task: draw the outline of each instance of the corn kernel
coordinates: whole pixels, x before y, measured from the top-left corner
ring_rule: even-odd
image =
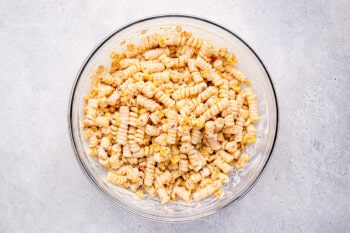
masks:
[[[139,114],[143,114],[147,112],[147,109],[146,108],[142,108],[139,110]]]
[[[204,70],[201,72],[202,77],[204,78],[208,78],[209,76],[209,72]]]
[[[153,83],[155,86],[159,87],[162,83],[158,80],[154,80]]]
[[[136,196],[140,199],[144,199],[144,193],[140,190],[139,190],[135,192]]]
[[[158,42],[161,47],[165,47],[166,46],[163,38],[162,37],[158,37]]]
[[[237,92],[239,93],[241,90],[241,88],[237,85],[233,84],[235,85],[232,85],[232,89]]]
[[[245,79],[244,84],[249,87],[250,85],[251,87],[251,85],[250,81],[246,80]]]
[[[247,135],[246,140],[249,144],[254,144],[256,141],[256,137],[254,136],[248,136]]]
[[[110,118],[111,116],[112,115],[108,112],[104,114],[104,117]]]
[[[161,111],[159,111],[158,110],[157,115],[162,118],[164,115],[165,114]]]
[[[87,108],[84,108],[84,111],[83,111],[86,116],[87,113]]]
[[[220,102],[221,99],[220,98],[216,98],[215,102],[216,100],[216,103]]]
[[[167,147],[162,147],[160,150],[161,155],[165,156],[166,155],[170,152],[170,149]]]
[[[96,87],[95,87],[90,91],[92,92],[90,92],[92,96],[96,96],[98,93],[98,91]]]
[[[110,58],[115,60],[119,60],[120,56],[119,54],[114,51],[112,51],[109,56],[110,56]]]
[[[96,74],[99,75],[105,70],[105,67],[103,66],[99,66],[97,70],[96,69]]]
[[[242,156],[241,160],[245,163],[247,163],[249,160],[249,154],[246,154],[242,155]]]
[[[121,122],[121,118],[119,117],[118,116],[115,120],[115,121],[114,125],[117,126],[119,126]]]
[[[97,156],[96,150],[94,149],[90,149],[90,156],[94,157]]]
[[[147,73],[143,73],[143,75],[142,76],[144,81],[148,81],[152,80],[152,79],[151,75]]]
[[[209,155],[208,151],[204,150],[202,150],[201,153],[203,156],[208,157],[209,157]]]
[[[165,138],[162,142],[163,145],[166,145],[167,144],[167,140]]]
[[[182,126],[182,129],[185,131],[189,129],[189,126],[185,125],[186,126]]]
[[[143,144],[146,145],[149,143],[149,139],[147,138],[146,137],[143,141]]]
[[[133,183],[137,183],[139,180],[139,178],[136,178],[129,180]]]
[[[203,122],[199,120],[197,120],[195,126],[199,128],[203,128],[204,126],[204,122]]]
[[[170,160],[172,164],[176,164],[180,159],[179,155],[173,155]]]
[[[158,152],[160,149],[160,145],[156,143],[153,143],[152,146],[152,148],[154,152]]]
[[[213,194],[218,198],[220,198],[223,194],[224,196],[224,191],[221,189],[217,191]]]
[[[165,89],[165,93],[169,95],[172,94],[172,90],[171,89],[167,89],[166,91]]]
[[[133,44],[128,44],[127,47],[128,51],[134,51],[135,49],[135,45]]]

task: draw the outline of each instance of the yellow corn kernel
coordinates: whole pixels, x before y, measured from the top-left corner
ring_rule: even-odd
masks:
[[[110,118],[111,116],[112,115],[108,112],[104,114],[104,117]]]
[[[135,45],[133,44],[128,44],[127,46],[127,50],[130,51],[134,51],[135,49]]]
[[[92,88],[91,92],[90,92],[92,96],[96,96],[98,93],[97,87],[93,87],[95,88]]]
[[[254,136],[248,136],[247,135],[246,140],[249,144],[254,144],[256,141],[256,137]]]
[[[83,133],[86,138],[93,136],[92,135],[92,131],[90,130],[84,130],[84,132]]]
[[[156,143],[153,143],[152,146],[152,148],[154,152],[158,152],[160,149],[160,145]]]
[[[143,144],[146,145],[149,143],[149,138],[145,138],[143,141]]]
[[[119,117],[118,116],[115,120],[115,121],[114,125],[117,126],[119,126],[121,122],[121,118]]]
[[[126,92],[122,92],[121,96],[124,97],[125,97],[129,94]]]
[[[164,115],[165,114],[161,111],[159,111],[158,110],[157,115],[162,118]]]
[[[171,150],[167,147],[162,147],[160,150],[160,154],[164,156],[168,154],[170,151]]]
[[[233,84],[235,85],[232,85],[232,89],[238,93],[242,90],[241,89],[238,85]]]
[[[147,112],[147,109],[146,108],[142,108],[139,110],[139,114],[143,114]]]
[[[249,156],[250,158],[249,154],[243,154],[241,158],[241,160],[245,163],[247,163],[249,160]]]
[[[83,111],[86,116],[87,113],[87,108],[84,108],[84,111]]]
[[[250,85],[251,87],[251,85],[250,81],[246,80],[245,79],[244,84],[249,87]]]
[[[164,119],[162,120],[164,124],[168,123],[168,119]]]
[[[204,78],[208,78],[209,76],[209,72],[204,70],[201,72],[202,77]]]
[[[173,155],[170,159],[171,163],[174,164],[178,163],[178,162],[180,159],[179,155]]]
[[[221,99],[220,98],[216,98],[215,102],[216,100],[216,103],[219,103]]]
[[[90,149],[90,156],[94,157],[97,156],[96,149]]]
[[[166,145],[167,144],[167,140],[165,138],[162,142],[163,145]]]
[[[147,73],[143,73],[143,75],[142,76],[144,81],[148,81],[152,80],[152,79],[151,75]]]
[[[189,129],[189,126],[185,125],[181,127],[183,128],[182,129],[185,131]]]
[[[208,151],[204,150],[202,150],[201,153],[203,156],[208,157],[209,157],[209,155]]]
[[[114,51],[112,51],[109,56],[110,56],[110,58],[115,60],[119,60],[120,56],[119,54]]]
[[[195,124],[195,126],[199,128],[203,128],[204,126],[204,122],[203,122],[199,120],[197,120]]]
[[[221,189],[220,189],[213,194],[218,198],[219,198],[224,195],[224,191]]]
[[[166,91],[165,89],[165,93],[169,95],[172,94],[172,90],[171,89],[167,89]]]
[[[159,80],[153,80],[153,84],[158,87],[162,84]]]
[[[91,130],[94,132],[95,132],[99,129],[98,128],[94,126],[90,128],[92,129]]]
[[[139,178],[136,178],[129,180],[133,183],[137,183],[139,180]]]
[[[233,60],[232,58],[228,58],[226,61],[228,65],[233,65],[237,63],[237,58],[236,60],[234,56]]]
[[[102,73],[105,69],[105,67],[103,66],[99,66],[96,71],[97,76],[98,75],[102,74]]]
[[[135,192],[136,196],[140,199],[144,199],[144,193],[140,190],[139,190]]]
[[[166,46],[163,38],[162,37],[158,37],[158,42],[161,47],[165,47]]]

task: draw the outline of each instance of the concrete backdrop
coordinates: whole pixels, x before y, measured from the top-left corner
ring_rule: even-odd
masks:
[[[90,1],[74,0],[70,1],[0,0],[0,93],[1,97],[0,128],[0,232],[184,232],[333,232],[345,232],[350,230],[350,181],[349,177],[350,83],[350,31],[349,2],[345,1],[176,1]],[[279,134],[272,159],[265,173],[256,186],[238,203],[215,215],[191,222],[172,224],[151,221],[134,215],[114,205],[100,194],[90,183],[81,170],[73,154],[67,130],[67,103],[73,81],[82,62],[94,46],[113,30],[137,19],[163,13],[184,13],[206,18],[221,24],[237,33],[257,52],[271,74],[277,92],[280,114]]]

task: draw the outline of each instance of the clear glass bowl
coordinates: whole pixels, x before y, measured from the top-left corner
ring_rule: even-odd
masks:
[[[276,138],[278,114],[276,97],[273,86],[268,73],[261,61],[251,48],[241,39],[237,35],[221,26],[206,20],[190,16],[176,15],[164,15],[143,19],[128,25],[114,32],[105,39],[95,48],[84,62],[78,73],[71,92],[68,114],[69,128],[72,145],[78,160],[83,170],[99,191],[114,203],[129,211],[139,215],[153,219],[176,222],[195,219],[215,213],[240,199],[252,188],[263,171],[271,155]],[[139,200],[133,192],[114,186],[106,181],[106,169],[101,166],[96,159],[87,155],[87,143],[82,133],[80,122],[83,117],[84,102],[82,97],[89,91],[90,85],[89,75],[100,65],[110,65],[109,54],[112,50],[118,51],[122,48],[120,44],[124,39],[128,43],[138,43],[139,39],[154,32],[163,32],[167,27],[180,26],[184,29],[190,31],[196,36],[211,40],[214,45],[227,48],[235,53],[238,59],[238,66],[247,76],[256,92],[259,108],[260,120],[257,125],[258,133],[256,144],[249,146],[246,151],[251,154],[251,159],[245,168],[240,171],[234,171],[230,174],[231,182],[223,187],[225,195],[219,199],[212,197],[207,198],[200,202],[189,205],[179,201],[169,203],[166,207],[162,205],[156,200],[149,199]]]

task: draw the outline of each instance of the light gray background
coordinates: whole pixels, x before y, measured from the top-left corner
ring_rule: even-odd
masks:
[[[0,125],[0,232],[206,232],[350,232],[349,136],[350,124],[349,93],[350,55],[350,32],[349,1],[184,1],[126,1],[20,1],[0,0],[0,90],[1,96]],[[76,74],[82,62],[94,46],[112,31],[130,22],[143,17],[172,12],[201,16],[221,24],[237,33],[253,48],[264,62],[272,77],[277,92],[280,114],[279,133],[272,159],[266,171],[256,186],[238,203],[217,214],[196,221],[177,224],[160,223],[141,218],[111,204],[90,183],[81,170],[73,154],[68,134],[67,119],[68,97]]]

